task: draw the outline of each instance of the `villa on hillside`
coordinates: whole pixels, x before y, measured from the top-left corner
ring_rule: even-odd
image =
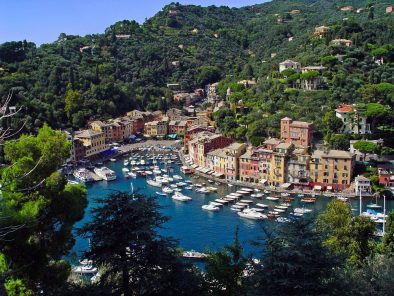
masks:
[[[279,72],[283,72],[285,70],[290,68],[297,72],[301,72],[301,64],[298,62],[293,61],[293,60],[288,59],[280,63],[279,64]]]
[[[357,110],[354,105],[340,104],[335,111],[338,118],[342,120],[343,124],[342,133],[364,134],[370,134],[371,132],[370,125],[367,121],[367,117],[360,114]]]
[[[323,38],[327,36],[331,33],[331,28],[326,26],[320,26],[315,28],[314,35],[320,38]]]
[[[348,47],[352,46],[352,40],[344,39],[335,39],[331,41],[330,44],[336,46],[344,46]]]

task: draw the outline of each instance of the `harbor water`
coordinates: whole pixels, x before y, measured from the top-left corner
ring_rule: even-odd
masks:
[[[146,182],[147,178],[140,176],[134,179],[124,177],[124,158],[120,158],[115,162],[108,162],[104,165],[116,172],[117,179],[113,181],[100,181],[87,185],[89,204],[84,217],[75,227],[79,227],[91,220],[90,210],[97,206],[95,199],[104,197],[114,191],[132,192],[154,197],[162,208],[161,211],[163,215],[168,217],[169,221],[164,224],[164,228],[159,230],[160,234],[177,239],[180,247],[186,250],[194,250],[202,252],[209,250],[217,250],[233,241],[236,227],[239,227],[239,238],[246,254],[257,256],[260,249],[251,243],[259,238],[264,239],[263,225],[269,223],[279,223],[269,219],[259,220],[251,220],[242,218],[227,205],[223,206],[221,210],[217,212],[203,211],[201,206],[240,189],[235,186],[231,187],[224,184],[217,185],[208,183],[207,179],[190,175],[183,175],[180,171],[180,165],[175,163],[170,166],[170,175],[179,174],[185,180],[190,180],[194,184],[206,183],[207,186],[213,186],[218,188],[216,193],[205,194],[183,188],[182,193],[194,199],[188,202],[173,201],[170,194],[166,196],[160,196],[155,193],[162,189],[150,186]],[[331,198],[318,196],[315,203],[307,204],[301,202],[299,197],[296,197],[288,211],[289,213],[292,208],[303,207],[313,210],[309,215],[316,215],[322,212],[326,207]],[[79,257],[88,247],[88,240],[77,236],[73,252]],[[282,202],[263,199],[254,199],[249,197],[246,198],[254,200],[254,204],[262,203],[273,206]],[[350,200],[352,209],[354,215],[359,214],[359,199]],[[393,208],[393,201],[387,201],[386,205],[388,210]],[[363,200],[363,211],[367,203],[372,200]],[[160,168],[164,169],[164,164],[160,163]],[[286,212],[283,216],[287,216]]]

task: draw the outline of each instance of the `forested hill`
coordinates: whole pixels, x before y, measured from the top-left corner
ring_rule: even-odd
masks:
[[[56,42],[39,46],[25,41],[0,44],[0,96],[4,95],[13,88],[15,103],[25,106],[22,116],[26,117],[28,130],[38,128],[45,122],[56,128],[65,126],[82,127],[89,118],[104,118],[119,115],[132,108],[161,109],[161,97],[171,98],[171,91],[165,87],[167,83],[180,83],[183,89],[188,90],[216,81],[225,80],[222,84],[253,77],[261,81],[276,71],[280,61],[289,58],[295,59],[304,65],[321,63],[322,57],[336,54],[328,44],[330,40],[336,37],[353,39],[354,45],[352,49],[346,49],[350,67],[332,65],[331,78],[339,71],[341,76],[329,87],[328,100],[352,102],[357,99],[357,90],[369,83],[394,82],[393,70],[390,63],[379,68],[373,63],[368,65],[366,57],[370,57],[370,50],[384,47],[388,62],[393,60],[392,44],[394,39],[394,14],[386,14],[385,9],[392,1],[374,1],[276,0],[272,2],[241,8],[185,6],[172,3],[142,25],[132,21],[121,21],[107,28],[103,34],[89,35],[83,37],[61,34]],[[258,84],[252,94],[244,93],[245,99],[252,109],[273,112],[291,110],[290,106],[282,106],[280,100],[272,101],[283,88]],[[327,24],[334,30],[328,38],[320,40],[313,37],[314,27]],[[294,99],[297,105],[312,103],[297,95]],[[322,117],[312,109],[308,115],[311,120]],[[346,5],[352,5],[354,9],[349,12],[338,9]],[[243,133],[240,122],[236,122],[234,131]],[[251,123],[256,123],[254,118],[244,118]],[[260,137],[265,135],[256,135],[249,131],[251,137]]]

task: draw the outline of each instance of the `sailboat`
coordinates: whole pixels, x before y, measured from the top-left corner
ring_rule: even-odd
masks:
[[[375,193],[375,203],[371,203],[366,205],[368,207],[366,208],[378,209],[382,207],[383,206],[378,205],[377,196]]]

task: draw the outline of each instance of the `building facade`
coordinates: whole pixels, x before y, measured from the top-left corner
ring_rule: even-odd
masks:
[[[367,120],[367,116],[362,116],[353,105],[342,104],[335,110],[336,114],[336,117],[340,119],[343,123],[342,133],[365,134],[370,134],[371,132],[370,125]]]
[[[288,143],[292,143],[304,147],[308,147],[312,145],[313,139],[314,127],[312,123],[305,122],[299,121],[293,121],[290,117],[286,117],[281,120],[281,139]]]

